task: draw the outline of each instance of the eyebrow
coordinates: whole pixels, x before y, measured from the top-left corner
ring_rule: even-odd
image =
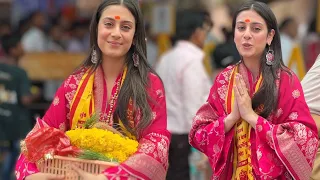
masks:
[[[250,24],[259,25],[264,25],[262,23],[258,22],[250,22]],[[239,21],[235,23],[239,24],[237,23],[242,23],[246,24],[247,23],[243,21]]]
[[[104,20],[108,20],[115,21],[115,19],[110,17],[106,17],[102,19]],[[132,21],[128,20],[121,20],[121,22],[129,23],[134,24]]]

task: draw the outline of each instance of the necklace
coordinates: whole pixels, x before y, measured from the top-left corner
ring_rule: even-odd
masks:
[[[121,78],[120,78],[116,84],[116,90],[110,101],[110,105],[108,106],[110,106],[109,110],[107,114],[107,118],[104,120],[102,121],[105,122],[110,125],[113,123],[111,120],[112,115],[114,107],[115,107],[115,104],[118,97],[119,92],[123,84],[124,80],[126,76],[127,71],[127,67],[125,67]]]

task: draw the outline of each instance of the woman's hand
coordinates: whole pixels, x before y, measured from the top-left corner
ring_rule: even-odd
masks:
[[[88,173],[77,167],[75,165],[71,165],[72,170],[73,170],[80,176],[82,180],[107,180],[107,177],[106,176],[102,174],[96,175],[89,173]]]
[[[30,175],[25,178],[25,180],[64,180],[65,176],[64,178],[64,175],[59,175],[44,173],[37,173]]]
[[[237,101],[237,103],[239,111],[241,118],[245,120],[254,128],[255,128],[258,117],[258,116],[254,111],[252,108],[252,103],[251,98],[249,94],[245,83],[241,75],[237,73],[236,76],[236,86],[234,86],[235,98]]]
[[[225,133],[229,132],[230,130],[234,125],[240,118],[240,114],[236,98],[235,97],[233,104],[232,111],[224,120]]]

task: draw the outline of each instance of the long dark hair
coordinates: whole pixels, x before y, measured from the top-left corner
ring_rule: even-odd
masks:
[[[252,10],[256,12],[263,18],[266,23],[269,33],[273,29],[275,32],[273,39],[270,45],[270,47],[274,52],[274,62],[272,66],[267,65],[265,56],[269,48],[267,43],[261,58],[261,64],[260,66],[263,78],[262,85],[258,91],[254,96],[252,100],[252,107],[255,111],[261,104],[264,107],[260,115],[266,119],[277,107],[278,97],[278,93],[275,81],[279,78],[277,74],[279,70],[283,70],[288,71],[284,64],[282,59],[282,55],[280,39],[279,31],[276,18],[272,11],[265,3],[254,1],[250,1],[243,4],[238,11],[234,15],[232,27],[233,27],[233,33],[235,30],[236,19],[240,12],[248,10]]]
[[[90,38],[91,52],[90,54],[83,63],[82,67],[88,67],[95,71],[102,62],[102,53],[97,44],[97,29],[100,18],[105,8],[111,5],[121,5],[127,8],[131,12],[135,19],[136,25],[135,33],[132,45],[127,54],[126,61],[126,65],[128,69],[126,78],[120,90],[114,115],[114,120],[119,122],[119,118],[128,131],[137,137],[151,122],[152,118],[149,102],[154,102],[150,98],[147,92],[147,89],[149,85],[149,72],[155,73],[147,62],[146,53],[146,33],[144,27],[143,17],[138,4],[136,0],[104,0],[99,6],[93,15],[90,26]],[[133,128],[130,126],[127,114],[130,99],[132,100],[134,109],[134,119],[139,109],[141,118],[138,124]],[[98,63],[94,64],[91,61],[91,55],[94,48],[97,50]],[[139,56],[139,63],[138,67],[134,67],[132,56],[134,52]]]

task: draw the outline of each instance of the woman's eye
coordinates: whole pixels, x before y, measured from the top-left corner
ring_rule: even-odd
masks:
[[[112,27],[114,25],[110,22],[105,22],[104,25],[108,27]]]
[[[245,28],[244,26],[243,26],[238,26],[237,29],[241,31],[246,29]]]
[[[123,28],[122,29],[127,31],[131,29],[131,27],[126,25],[121,27]]]
[[[261,30],[261,28],[253,28],[253,30],[257,32]]]

